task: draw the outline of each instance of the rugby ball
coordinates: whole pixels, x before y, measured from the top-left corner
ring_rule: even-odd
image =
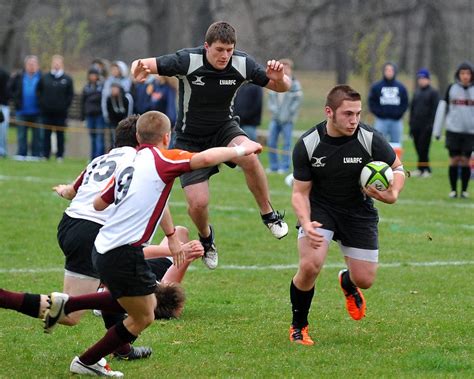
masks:
[[[285,184],[290,187],[294,186],[293,185],[294,178],[292,173],[288,175],[287,175],[284,180]]]
[[[363,187],[374,186],[377,190],[382,191],[387,190],[393,180],[393,172],[391,168],[387,163],[380,161],[372,161],[365,165],[362,170],[360,176],[360,185]]]

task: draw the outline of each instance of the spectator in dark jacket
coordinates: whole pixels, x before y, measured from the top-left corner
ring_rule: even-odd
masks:
[[[101,105],[103,84],[100,80],[99,71],[94,68],[90,68],[87,75],[88,82],[83,88],[81,100],[81,119],[86,121],[86,124],[89,131],[91,142],[91,159],[93,159],[104,154],[105,152],[105,137],[104,139],[105,123],[102,114],[102,109]]]
[[[106,102],[109,120],[109,124],[114,131],[119,122],[123,119],[131,115],[133,111],[133,99],[130,93],[126,93],[119,82],[112,82],[110,89],[110,94],[107,99]]]
[[[67,126],[66,121],[68,110],[72,102],[74,93],[72,78],[64,72],[64,60],[62,56],[58,55],[53,55],[51,63],[51,71],[43,75],[38,85],[38,93],[40,104],[42,122],[46,125],[44,133],[43,153],[45,158],[49,159],[51,152],[51,138],[52,130],[51,126],[57,126],[61,128],[56,130],[57,142],[57,148],[56,157],[58,162],[63,161],[64,151],[64,130],[63,128]]]
[[[159,111],[167,115],[173,127],[176,120],[176,92],[173,86],[167,83],[166,77],[158,77],[151,74],[144,83],[134,82],[132,86],[131,92],[134,102],[134,113],[142,114],[148,111]]]
[[[257,128],[261,123],[263,99],[263,91],[261,87],[251,83],[247,83],[240,87],[234,99],[234,115],[240,116],[240,126],[251,140],[257,141]]]
[[[41,78],[41,73],[39,69],[39,62],[36,56],[30,55],[25,57],[24,64],[24,70],[20,72],[12,77],[9,85],[10,89],[10,93],[13,99],[15,107],[15,116],[17,124],[17,137],[18,147],[16,159],[21,160],[27,159],[28,153],[28,131],[31,127],[32,132],[31,153],[31,159],[38,160],[43,156],[42,145],[43,130],[39,126],[41,121],[40,114],[39,100],[37,94],[37,88]]]
[[[403,126],[402,118],[408,107],[408,96],[407,91],[404,85],[396,79],[396,66],[392,63],[385,63],[383,70],[383,79],[373,84],[370,90],[369,97],[369,109],[375,116],[374,128],[386,136],[387,140],[392,144],[402,144]]]
[[[8,108],[9,92],[8,87],[9,77],[10,77],[8,72],[1,68],[0,69],[0,126],[0,157],[7,157],[7,138],[9,118],[9,106]]]
[[[410,134],[413,138],[415,147],[418,157],[418,169],[412,172],[412,176],[431,177],[431,168],[429,165],[429,152],[434,121],[439,100],[439,96],[438,91],[431,86],[430,74],[428,70],[423,68],[417,72],[417,88],[410,106],[410,116],[409,120]]]

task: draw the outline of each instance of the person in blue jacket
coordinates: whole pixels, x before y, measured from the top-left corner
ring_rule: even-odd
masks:
[[[396,66],[392,63],[385,63],[383,70],[383,79],[373,84],[371,87],[369,95],[369,108],[375,117],[374,128],[383,134],[391,144],[402,144],[403,125],[402,118],[408,107],[408,96],[406,88],[403,84],[396,79]]]

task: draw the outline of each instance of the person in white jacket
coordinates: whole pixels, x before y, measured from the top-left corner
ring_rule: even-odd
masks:
[[[461,178],[461,185],[460,198],[469,198],[468,187],[471,174],[469,164],[474,145],[474,70],[473,65],[469,62],[463,62],[457,69],[455,75],[455,82],[448,87],[446,94],[445,99],[440,101],[437,110],[433,130],[433,134],[436,139],[440,140],[443,123],[446,128],[446,148],[448,149],[450,158],[449,171],[448,170],[451,189],[449,196],[451,198],[458,198],[457,182]]]

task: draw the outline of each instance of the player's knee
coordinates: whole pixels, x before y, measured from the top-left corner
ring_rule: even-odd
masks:
[[[305,263],[301,263],[299,269],[299,273],[304,277],[305,281],[314,281],[319,274],[322,268],[322,264],[320,264],[317,262],[309,262]]]
[[[183,226],[176,226],[176,231],[178,238],[181,242],[184,242],[189,241],[189,232],[187,228]]]
[[[361,276],[352,277],[351,273],[351,278],[354,284],[358,287],[362,289],[366,289],[370,288],[373,284],[375,279],[375,275],[371,275]]]
[[[259,161],[256,155],[255,154],[251,154],[251,155],[239,158],[237,162],[238,166],[239,166],[245,171],[254,171],[259,163]]]
[[[208,205],[208,199],[206,198],[201,197],[198,197],[194,198],[189,202],[188,209],[190,213],[195,212],[200,212],[206,209]]]

